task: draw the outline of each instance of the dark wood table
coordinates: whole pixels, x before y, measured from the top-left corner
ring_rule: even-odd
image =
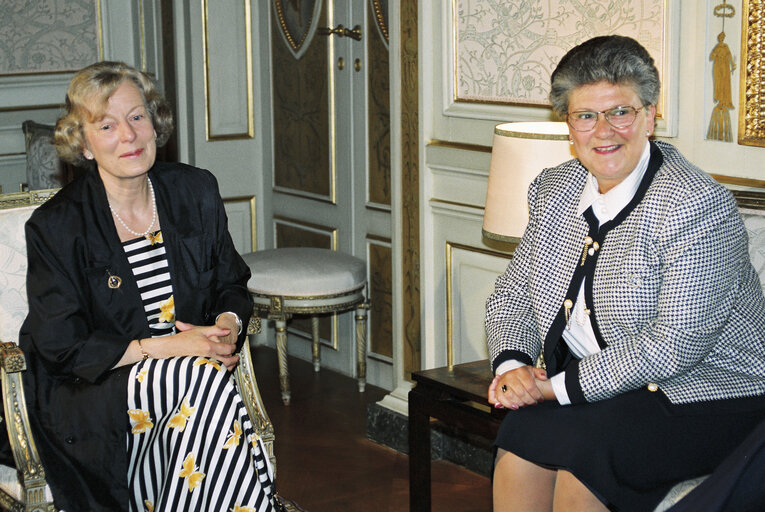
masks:
[[[408,394],[408,403],[410,498],[410,512],[431,512],[431,467],[430,418],[436,418],[442,422],[468,432],[491,439],[495,438],[500,424],[507,410],[491,408],[487,401],[487,389],[493,378],[488,360],[484,360],[456,365],[451,371],[446,367],[413,372],[411,377],[417,384]]]

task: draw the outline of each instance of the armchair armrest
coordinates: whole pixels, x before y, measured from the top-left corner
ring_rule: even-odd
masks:
[[[262,439],[274,471],[276,476],[276,463],[274,449],[274,442],[275,438],[273,426],[269,418],[259,391],[252,363],[252,358],[249,344],[246,340],[239,353],[240,361],[235,372],[235,378],[238,390],[241,395],[256,434]],[[248,334],[257,334],[260,330],[260,319],[254,315],[250,320],[248,327]]]
[[[20,508],[14,507],[13,510],[55,510],[52,503],[47,500],[46,493],[47,483],[45,479],[45,473],[32,434],[27,413],[25,397],[20,373],[26,369],[23,351],[14,343],[4,342],[0,344],[0,379],[2,390],[6,426],[22,489],[22,497],[24,504]],[[7,497],[3,495],[0,500]]]

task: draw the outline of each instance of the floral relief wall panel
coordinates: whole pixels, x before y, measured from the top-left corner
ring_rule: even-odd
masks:
[[[99,59],[98,28],[96,4],[99,0],[34,0],[30,1],[0,0],[0,75],[45,73],[74,71]]]
[[[369,142],[368,201],[372,203],[387,206],[391,205],[390,186],[390,99],[389,58],[387,42],[387,24],[383,15],[387,10],[387,3],[373,0],[369,5],[369,14],[370,28],[367,32],[368,36],[368,63],[367,68],[369,76],[368,86],[369,98],[368,132]]]
[[[272,28],[274,150],[275,170],[274,183],[277,187],[327,197],[331,196],[330,166],[330,145],[328,100],[327,37],[309,37],[302,41],[299,58],[288,45],[282,32],[283,28],[275,13]],[[318,20],[319,26],[326,26],[326,12],[324,8]],[[284,6],[292,5],[288,1]]]
[[[548,106],[549,82],[550,74],[564,53],[580,42],[599,35],[618,34],[633,37],[650,51],[662,75],[667,0],[532,0],[500,2],[495,0],[454,0],[455,34],[455,101],[501,103]]]

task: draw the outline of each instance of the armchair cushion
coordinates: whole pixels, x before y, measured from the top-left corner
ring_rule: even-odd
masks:
[[[37,189],[57,188],[62,186],[66,180],[65,175],[66,170],[63,162],[59,159],[55,148],[52,143],[54,130],[53,126],[40,124],[30,120],[22,122],[22,129],[24,133],[27,159],[27,183],[30,190]]]
[[[67,163],[60,160],[53,144],[54,126],[42,124],[28,120],[22,123],[22,130],[25,136],[26,160],[27,160],[26,181],[29,190],[35,190],[59,188],[64,186],[82,173],[83,169]]]
[[[27,206],[23,207],[0,210],[0,226],[5,226],[0,231],[0,283],[0,340],[17,343],[19,329],[25,318],[27,311],[26,280],[26,248],[24,232],[24,224],[37,206]]]

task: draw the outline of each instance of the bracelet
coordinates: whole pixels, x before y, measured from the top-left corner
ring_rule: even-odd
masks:
[[[228,313],[234,316],[235,318],[238,329],[238,331],[237,335],[240,335],[242,331],[242,322],[238,315],[232,311],[228,311],[217,315],[215,322],[217,324],[219,319],[223,314]]]
[[[142,355],[142,359],[145,360],[149,358],[150,356],[145,350],[142,345],[142,339],[138,339],[137,341],[140,351]]]

